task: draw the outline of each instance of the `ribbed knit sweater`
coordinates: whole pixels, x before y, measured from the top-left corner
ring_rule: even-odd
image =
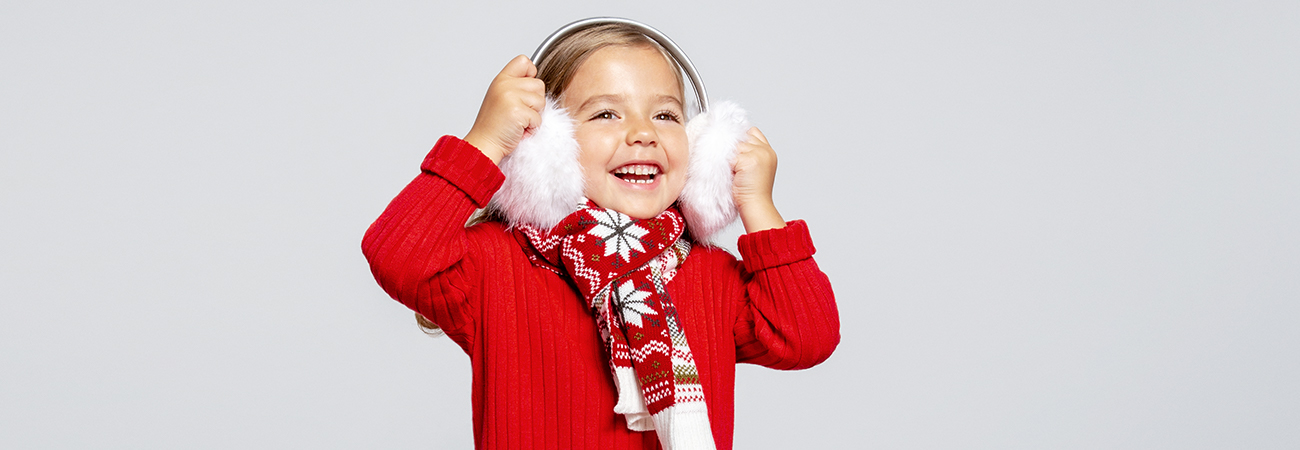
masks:
[[[616,389],[591,311],[568,279],[532,264],[512,234],[496,221],[464,227],[474,210],[485,205],[505,179],[495,164],[468,143],[449,135],[438,141],[421,166],[422,172],[398,195],[366,233],[361,247],[378,282],[393,298],[437,324],[471,358],[473,418],[476,449],[659,449],[656,433],[628,431],[622,415],[614,413]],[[732,449],[735,364],[742,361],[779,369],[802,369],[827,359],[840,340],[838,315],[830,283],[812,259],[814,249],[805,223],[793,220],[786,227],[742,235],[737,245],[743,262],[722,249],[696,245],[667,288],[678,310],[700,375],[717,448]]]

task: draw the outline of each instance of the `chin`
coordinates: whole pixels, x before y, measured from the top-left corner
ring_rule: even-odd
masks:
[[[637,219],[649,219],[657,216],[671,206],[680,194],[679,183],[663,183],[667,180],[654,180],[653,182],[639,185],[615,179],[608,182],[603,189],[596,189],[586,194],[587,198],[603,208],[608,208]],[[678,195],[673,195],[670,200],[669,190],[676,190]]]
[[[650,219],[662,213],[667,207],[661,208],[655,206],[625,205],[616,202],[611,206],[606,206],[598,202],[596,203],[599,206],[612,209],[618,212],[636,219]]]
[[[656,208],[647,208],[643,209],[634,209],[628,212],[618,211],[635,219],[648,219],[656,217],[663,212],[666,208],[654,209]]]
[[[599,198],[589,197],[594,203],[603,208],[611,209],[628,216],[638,219],[649,219],[657,216],[671,206],[671,202],[664,202],[647,200],[645,201],[629,201],[625,200],[603,201]]]

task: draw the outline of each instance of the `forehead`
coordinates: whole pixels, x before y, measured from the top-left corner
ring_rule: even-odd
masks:
[[[680,101],[683,94],[683,88],[680,73],[665,55],[654,47],[642,45],[634,46],[617,45],[604,47],[593,52],[578,67],[563,95],[597,95],[613,93],[631,94],[642,93],[657,95],[672,95]]]

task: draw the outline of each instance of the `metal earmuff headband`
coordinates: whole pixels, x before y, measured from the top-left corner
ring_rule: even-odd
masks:
[[[697,104],[701,113],[708,111],[708,99],[704,85],[694,66],[682,50],[670,39],[666,35],[654,28],[642,23],[628,19],[613,17],[593,17],[576,21],[566,25],[550,35],[534,52],[531,59],[535,65],[540,65],[542,59],[548,56],[553,45],[561,40],[578,31],[595,26],[607,24],[621,24],[633,27],[643,34],[657,43],[666,50],[686,74],[696,95]]]

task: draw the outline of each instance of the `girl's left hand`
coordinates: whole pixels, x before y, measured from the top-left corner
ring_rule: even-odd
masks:
[[[769,144],[766,137],[756,127],[749,129],[747,139],[738,144],[736,160],[733,166],[733,196],[747,234],[768,229],[784,227],[785,222],[776,209],[772,197],[772,193],[777,165],[776,151]]]

